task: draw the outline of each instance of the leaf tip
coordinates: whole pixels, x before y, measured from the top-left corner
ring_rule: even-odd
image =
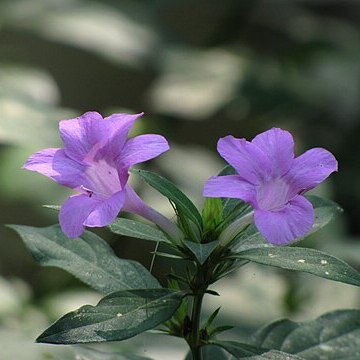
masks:
[[[139,174],[143,171],[140,169],[135,169],[133,168],[128,170],[130,171],[128,172],[136,174]]]
[[[19,233],[18,228],[22,226],[23,225],[13,224],[3,224],[5,227],[10,229],[18,233]]]
[[[59,205],[51,205],[45,204],[41,206],[44,208],[45,208],[53,210],[60,211],[61,206]]]
[[[48,341],[46,341],[46,337],[42,336],[45,334],[43,332],[42,334],[38,336],[35,340],[35,343],[48,343]]]

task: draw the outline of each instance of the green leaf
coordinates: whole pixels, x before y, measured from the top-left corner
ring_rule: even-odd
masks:
[[[328,199],[326,199],[313,195],[309,195],[305,197],[312,203],[315,211],[315,217],[314,224],[309,234],[311,234],[317,231],[322,228],[326,225],[336,216],[342,213],[343,209],[336,203]]]
[[[169,241],[163,232],[152,226],[138,221],[121,218],[116,218],[112,224],[107,227],[113,233],[125,236],[137,238],[147,240],[158,242],[158,241],[165,242],[169,243]]]
[[[201,231],[202,227],[202,219],[200,214],[196,207],[186,195],[172,183],[168,180],[154,173],[144,170],[132,169],[131,172],[135,173],[141,176],[147,183],[169,199],[170,201],[174,203],[178,212],[183,214],[195,224]]]
[[[226,325],[222,325],[224,326],[219,326],[212,329],[208,332],[208,334],[210,338],[214,337],[214,336],[226,331],[230,330],[234,328],[234,326]]]
[[[134,355],[136,354],[126,353],[108,352],[97,349],[92,348],[78,345],[80,346],[73,346],[70,348],[74,349],[76,356],[74,360],[152,360],[151,358],[145,357]]]
[[[155,251],[151,253],[157,256],[168,258],[175,259],[179,259],[177,260],[183,259],[183,257],[178,255],[165,252],[164,252]]]
[[[98,342],[114,341],[118,341],[126,339],[153,328],[169,319],[180,305],[185,294],[184,292],[167,289],[146,289],[142,290],[131,290],[115,292],[105,297],[95,306],[87,305],[67,314],[58,320],[38,337],[37,342],[59,344],[68,344]]]
[[[121,259],[116,256],[113,251],[106,242],[92,232],[85,231],[81,237],[74,239],[69,239],[64,236],[58,225],[42,228],[18,225],[10,225],[22,238],[25,244],[32,254],[35,260],[44,266],[53,266],[61,268],[72,274],[80,280],[95,289],[105,294],[120,290],[134,289],[159,288],[160,286],[157,280],[150,274],[148,270],[139,263],[135,261]]]
[[[269,347],[286,352],[297,355],[304,359],[311,360],[327,359],[340,360],[355,360],[359,359],[360,353],[360,310],[337,310],[323,315],[315,320],[298,324],[288,320],[282,320],[271,324],[260,330],[254,337],[254,343],[256,346]]]
[[[205,329],[209,329],[214,320],[218,314],[221,308],[222,307],[218,307],[209,317],[206,322],[205,326],[204,327]]]
[[[211,341],[211,343],[220,347],[221,347],[231,354],[237,359],[262,360],[260,359],[279,360],[301,360],[302,358],[279,351],[266,349],[253,346],[246,344],[233,341]]]
[[[61,207],[61,205],[43,205],[44,208],[47,208],[53,210],[60,211]]]
[[[205,233],[209,233],[216,232],[218,229],[219,224],[221,224],[222,220],[222,213],[223,209],[222,202],[220,198],[213,198],[209,197],[205,199],[204,206],[202,212],[203,225]]]
[[[253,338],[254,340],[254,345],[264,347],[275,349],[281,349],[284,340],[286,336],[296,329],[299,325],[299,324],[290,320],[286,319],[282,319],[274,322],[264,327],[254,334]]]
[[[253,248],[241,251],[235,254],[236,258],[252,261],[258,263],[282,268],[292,270],[306,272],[328,279],[357,286],[360,286],[360,273],[343,261],[335,257],[314,249],[294,247],[279,247],[270,247],[266,248],[262,247],[258,248]]]
[[[217,176],[221,176],[232,175],[236,174],[236,171],[235,170],[231,165],[227,164],[218,174]]]
[[[235,252],[250,248],[254,248],[263,246],[264,247],[272,247],[273,245],[267,242],[262,236],[254,224],[251,224],[242,231],[233,241],[231,245],[232,250]]]
[[[219,243],[218,241],[214,241],[209,243],[197,243],[190,241],[188,241],[184,240],[183,242],[186,246],[195,256],[195,257],[200,264],[203,264],[211,254],[216,247],[217,247]]]
[[[213,296],[219,296],[221,295],[217,292],[213,290],[212,290],[209,289],[204,292],[207,294],[209,294]]]
[[[178,308],[173,315],[171,319],[164,324],[168,329],[166,332],[174,336],[183,337],[184,331],[183,332],[184,326],[184,320],[189,312],[189,301],[182,301],[181,305]],[[168,282],[168,288],[180,291],[180,286],[175,274],[169,274],[175,277],[169,277]]]
[[[252,211],[252,209],[250,205],[240,200],[236,199],[227,199],[227,200],[224,204],[223,216],[225,224],[227,224],[234,220],[247,214]]]
[[[339,205],[332,201],[315,196],[311,195],[306,197],[312,204],[314,208],[314,215],[315,217],[313,226],[309,233],[305,235],[308,236],[313,233],[319,230],[329,223],[335,216],[342,212],[342,210]],[[261,246],[271,246],[262,236],[254,225],[251,225],[243,231],[233,243],[233,248],[235,251],[239,251],[243,249]],[[298,239],[299,242],[302,238]]]

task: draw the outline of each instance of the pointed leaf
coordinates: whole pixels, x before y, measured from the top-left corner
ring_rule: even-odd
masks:
[[[353,285],[360,286],[360,273],[343,261],[335,257],[314,249],[294,247],[281,247],[270,247],[266,248],[262,247],[249,249],[236,253],[235,257],[242,259],[256,262],[261,264],[273,266],[291,270],[306,272],[320,277]]]
[[[183,241],[183,242],[189,250],[193,253],[200,264],[203,264],[211,254],[215,248],[219,245],[219,241],[215,241],[208,243],[197,243],[190,241],[185,241],[187,240]]]
[[[257,332],[254,336],[254,344],[261,347],[265,347],[273,349],[281,349],[282,343],[285,337],[289,334],[299,326],[299,324],[290,320],[286,319],[282,319],[274,322],[264,327]]]
[[[203,226],[205,233],[217,233],[222,229],[219,229],[219,225],[221,224],[222,220],[222,213],[223,209],[222,202],[220,198],[216,198],[206,197],[204,205],[202,212]]]
[[[135,261],[121,259],[116,256],[108,244],[98,236],[91,232],[85,231],[81,237],[74,239],[69,239],[64,236],[58,225],[42,228],[18,225],[9,226],[19,234],[37,262],[44,266],[53,266],[61,268],[72,274],[80,280],[95,289],[105,294],[120,290],[124,290],[138,288],[159,288],[160,286],[158,282],[143,265]]]
[[[139,356],[134,354],[124,352],[124,353],[105,352],[101,350],[83,346],[79,345],[80,346],[73,346],[74,351],[76,355],[75,360],[153,360],[153,359],[146,357]]]
[[[151,253],[157,256],[168,258],[175,259],[182,259],[184,258],[178,255],[164,252],[155,251],[157,252],[153,252]]]
[[[53,210],[60,211],[61,207],[61,205],[41,205],[45,208],[47,208]]]
[[[236,171],[231,165],[227,164],[218,174],[217,176],[221,176],[232,175],[236,174]]]
[[[210,338],[214,337],[214,336],[226,331],[230,330],[234,328],[234,326],[226,325],[222,325],[224,326],[219,326],[209,331],[209,336]]]
[[[326,199],[313,195],[309,195],[305,197],[312,203],[315,211],[315,217],[314,224],[309,234],[311,234],[317,231],[322,228],[326,225],[336,216],[342,213],[343,209],[336,203],[328,199]]]
[[[107,227],[113,233],[125,236],[137,238],[147,240],[158,242],[159,241],[165,242],[169,242],[169,241],[163,232],[152,226],[138,221],[121,218],[116,218],[112,224]]]
[[[237,359],[260,360],[264,359],[273,360],[301,360],[302,358],[297,356],[282,352],[279,351],[260,348],[246,344],[233,341],[220,341],[216,340],[211,342],[213,344],[221,347],[231,354]]]
[[[221,308],[222,307],[218,307],[209,317],[206,322],[205,326],[204,327],[205,329],[209,329],[209,328],[218,314]]]
[[[87,305],[67,314],[54,323],[54,324],[38,337],[37,342],[59,344],[68,344],[98,342],[114,341],[118,341],[126,339],[153,328],[169,319],[180,305],[185,294],[184,292],[167,289],[146,289],[144,290],[132,290],[115,292],[105,297],[95,306]]]
[[[318,318],[312,321],[297,324],[287,320],[278,321],[267,326],[259,331],[255,336],[255,346],[269,347],[300,356],[301,358],[309,360],[327,359],[340,360],[354,360],[359,359],[360,353],[360,310],[339,310],[325,314]]]
[[[189,309],[189,302],[187,301],[182,301],[181,305],[178,308],[173,315],[171,319],[164,324],[168,329],[167,333],[176,336],[183,337],[184,320],[187,316]],[[180,291],[180,286],[178,282],[175,278],[170,278],[168,281],[169,288]],[[175,274],[170,274],[173,275]]]
[[[251,224],[242,231],[234,240],[231,245],[233,251],[237,252],[246,249],[250,248],[263,247],[272,247],[272,245],[265,240],[259,232],[254,224]]]
[[[208,290],[205,291],[206,294],[209,294],[215,296],[219,296],[221,295],[217,292],[213,290],[208,289]]]
[[[252,211],[252,209],[250,205],[240,200],[236,199],[227,199],[227,200],[224,206],[223,215],[224,220],[225,224],[227,224],[240,217],[244,216],[250,212]]]
[[[182,213],[195,224],[196,224],[199,229],[202,229],[202,219],[200,214],[198,210],[188,197],[179,189],[172,183],[168,180],[154,173],[144,170],[132,169],[131,172],[135,173],[141,176],[147,183],[169,199],[171,201],[174,203],[178,211],[178,212]]]

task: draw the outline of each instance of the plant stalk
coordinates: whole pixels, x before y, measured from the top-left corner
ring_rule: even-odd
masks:
[[[188,341],[191,350],[192,356],[192,360],[202,360],[201,344],[200,331],[200,322],[202,302],[204,296],[204,292],[200,290],[200,292],[194,295],[194,297],[191,318],[191,332]]]

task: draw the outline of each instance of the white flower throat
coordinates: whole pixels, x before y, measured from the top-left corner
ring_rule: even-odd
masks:
[[[82,184],[81,188],[88,193],[90,198],[94,194],[101,197],[105,198],[109,198],[115,193],[122,189],[119,178],[118,172],[116,168],[114,163],[110,163],[103,159],[94,161],[87,166],[85,173],[86,184]]]
[[[285,179],[280,177],[269,181],[265,183],[258,186],[256,190],[256,199],[259,207],[264,210],[273,211],[281,210],[288,202],[290,199],[290,188],[289,184],[285,180]]]

